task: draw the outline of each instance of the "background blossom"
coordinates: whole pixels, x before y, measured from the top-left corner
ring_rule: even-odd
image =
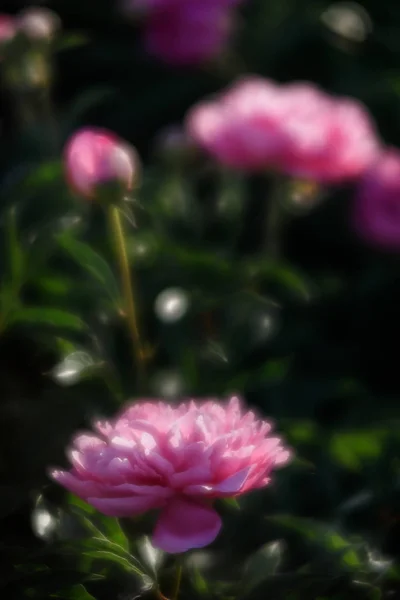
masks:
[[[357,177],[367,168],[378,154],[380,146],[375,129],[368,114],[362,105],[354,100],[329,96],[310,83],[280,85],[267,79],[257,78],[248,78],[237,82],[230,88],[210,101],[202,102],[189,111],[187,118],[188,132],[197,143],[224,165],[243,170],[257,171],[271,169],[296,177],[334,183]]]
[[[129,0],[122,5],[125,13],[141,16],[145,19],[143,36],[145,49],[152,55],[170,64],[183,66],[199,64],[211,60],[223,52],[227,45],[234,28],[234,16],[233,9],[241,0]]]
[[[376,162],[365,174],[358,187],[353,210],[353,221],[355,229],[364,240],[370,243],[387,249],[396,251],[400,250],[400,151],[396,149],[389,149],[383,153]]]

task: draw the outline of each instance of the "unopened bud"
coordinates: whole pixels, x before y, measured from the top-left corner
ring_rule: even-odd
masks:
[[[73,190],[80,195],[90,199],[94,198],[98,189],[104,186],[110,189],[111,194],[115,183],[120,191],[125,193],[131,190],[138,177],[139,169],[139,160],[134,149],[110,131],[94,128],[85,128],[72,135],[66,146],[64,163],[67,179]]]

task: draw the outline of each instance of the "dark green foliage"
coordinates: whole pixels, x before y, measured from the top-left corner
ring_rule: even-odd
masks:
[[[45,472],[51,465],[65,464],[64,449],[73,432],[88,426],[95,415],[112,415],[126,399],[139,394],[128,332],[120,313],[121,303],[117,268],[104,212],[96,205],[73,198],[64,182],[60,152],[65,140],[79,125],[94,124],[111,128],[136,146],[144,162],[144,181],[125,211],[128,251],[140,296],[141,320],[154,352],[146,393],[153,396],[242,394],[250,405],[274,419],[296,453],[293,464],[279,473],[271,487],[239,500],[219,503],[225,527],[213,547],[185,555],[180,599],[201,600],[379,600],[400,598],[400,410],[399,406],[400,266],[398,257],[376,252],[360,244],[348,226],[352,189],[325,192],[314,206],[286,220],[279,261],[267,259],[263,244],[269,190],[267,180],[222,175],[196,157],[178,169],[155,158],[154,138],[162,127],[181,120],[191,104],[244,72],[254,72],[280,80],[311,79],[333,92],[353,95],[367,103],[387,144],[400,145],[399,7],[396,0],[364,1],[373,23],[373,32],[363,44],[340,45],[319,20],[329,2],[313,0],[250,0],[242,7],[242,30],[227,66],[216,69],[172,70],[146,57],[139,46],[138,27],[126,23],[111,0],[55,0],[47,4],[60,15],[65,29],[55,53],[56,141],[47,135],[48,117],[22,128],[12,100],[3,89],[0,109],[3,122],[0,150],[0,445],[0,591],[7,600],[58,598],[68,600],[109,600],[171,596],[174,585],[174,559],[155,554],[146,541],[152,530],[153,516],[121,523],[102,516],[49,482]],[[156,296],[167,287],[182,288],[190,300],[188,314],[175,324],[160,323],[153,310]],[[49,527],[41,534],[35,522],[39,510],[49,516]],[[17,11],[16,2],[2,2],[1,11]]]

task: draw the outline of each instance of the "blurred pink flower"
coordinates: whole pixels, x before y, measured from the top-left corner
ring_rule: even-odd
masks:
[[[125,13],[140,16],[146,19],[144,27],[144,45],[148,53],[167,63],[182,66],[202,63],[212,59],[222,52],[226,45],[233,30],[234,23],[233,16],[233,7],[243,0],[123,0],[122,8]]]
[[[253,412],[244,412],[238,399],[234,396],[224,406],[214,400],[185,403],[172,407],[162,402],[146,401],[129,406],[114,421],[94,424],[98,435],[86,434],[77,436],[68,455],[73,467],[70,471],[53,470],[50,477],[106,515],[121,517],[135,516],[152,509],[160,510],[153,537],[154,546],[172,554],[209,545],[218,534],[222,524],[219,516],[212,506],[214,498],[232,497],[269,484],[272,471],[288,462],[290,454],[278,436],[270,437],[271,424],[257,419]]]
[[[355,229],[362,238],[371,243],[393,251],[400,251],[400,151],[396,149],[389,149],[384,152],[365,174],[361,180],[357,191],[353,209],[353,220]]]
[[[280,85],[269,80],[254,77],[241,80],[213,100],[199,103],[188,113],[187,128],[194,141],[226,166],[252,171],[272,169],[296,177],[324,182],[339,182],[359,176],[378,155],[379,143],[375,129],[367,112],[361,104],[352,99],[331,97],[309,83],[299,83]]]
[[[144,14],[147,15],[170,10],[185,10],[191,7],[200,6],[225,8],[229,8],[237,5],[244,0],[122,0],[122,6],[125,13],[137,14],[140,15]]]
[[[13,38],[16,33],[16,23],[14,18],[8,15],[0,14],[0,45],[3,43],[8,41]]]
[[[66,177],[73,190],[80,195],[90,198],[94,196],[97,186],[107,182],[119,181],[127,191],[131,189],[138,170],[138,161],[134,149],[114,134],[106,130],[95,128],[84,128],[75,133],[68,142],[65,149],[64,162]]]
[[[232,21],[230,12],[217,6],[211,6],[194,4],[179,9],[156,13],[149,21],[144,31],[144,45],[148,53],[161,59],[165,62],[174,65],[191,65],[204,62],[213,58],[219,54],[225,46],[232,29]]]

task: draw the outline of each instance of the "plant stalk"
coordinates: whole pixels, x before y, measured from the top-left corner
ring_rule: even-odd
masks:
[[[176,575],[175,584],[171,600],[178,600],[182,577],[182,572],[183,570],[181,561],[180,560],[177,564]]]
[[[146,356],[139,328],[137,309],[137,297],[134,287],[129,263],[127,254],[124,234],[120,211],[117,205],[112,205],[109,210],[109,217],[111,225],[116,254],[119,262],[123,296],[126,316],[130,334],[133,344],[133,354],[136,364],[139,383],[141,385],[145,376],[145,370]]]

